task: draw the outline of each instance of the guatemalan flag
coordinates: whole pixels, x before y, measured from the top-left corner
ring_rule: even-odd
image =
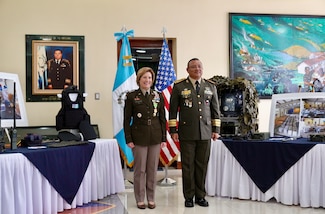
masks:
[[[47,83],[47,57],[45,48],[46,47],[41,45],[37,47],[37,66],[38,84],[38,89],[42,89],[42,90],[46,89]]]
[[[156,90],[161,92],[164,98],[166,117],[167,122],[166,125],[166,130],[168,130],[169,109],[169,102],[173,84],[176,79],[176,75],[168,45],[166,39],[164,38],[159,62],[155,87]],[[167,131],[166,135],[167,139],[167,147],[162,148],[160,152],[160,158],[161,162],[165,165],[169,165],[174,162],[180,152],[180,147],[179,142],[174,142],[171,137],[169,131]]]
[[[125,138],[123,125],[124,115],[124,102],[126,97],[126,93],[133,90],[137,89],[138,87],[136,83],[136,75],[132,59],[131,51],[129,42],[128,37],[133,37],[135,31],[131,30],[127,32],[118,32],[114,34],[117,41],[120,41],[122,38],[122,47],[121,45],[119,60],[113,90],[113,118],[114,136],[119,144],[122,156],[127,166],[132,167],[134,159],[131,149],[127,146]]]

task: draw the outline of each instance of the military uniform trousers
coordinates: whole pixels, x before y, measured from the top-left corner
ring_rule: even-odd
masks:
[[[183,194],[185,199],[193,199],[194,195],[197,198],[204,198],[206,194],[205,185],[205,180],[207,171],[207,167],[209,159],[210,154],[211,140],[195,140],[191,141],[187,140],[181,140],[180,143],[181,150],[182,172],[183,190]]]
[[[158,163],[159,163],[160,144],[153,144],[155,145],[146,146],[134,145],[136,146],[132,149],[134,157],[134,193],[136,202],[144,202],[145,194],[147,197],[147,201],[155,201],[155,197],[156,179]]]

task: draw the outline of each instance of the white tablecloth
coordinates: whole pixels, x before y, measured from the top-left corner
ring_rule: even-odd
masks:
[[[325,207],[325,144],[317,144],[308,152],[295,164],[265,193],[261,192],[225,145],[219,140],[211,142],[211,154],[207,172],[206,185],[207,194],[211,196],[216,196],[229,197],[243,199],[248,199],[260,201],[267,201],[274,197],[277,201],[287,205],[299,205],[302,207]]]
[[[125,190],[119,150],[118,145],[115,139],[98,139],[90,141],[96,143],[95,149],[82,183],[72,204],[68,204],[57,192],[50,184],[47,180],[29,160],[24,155],[17,153],[0,155],[0,214],[53,214],[68,209],[74,208],[79,205],[95,200],[101,199],[108,195],[117,193]]]

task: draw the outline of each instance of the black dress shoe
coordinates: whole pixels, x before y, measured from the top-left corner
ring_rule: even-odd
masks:
[[[192,199],[186,199],[185,202],[185,207],[194,207],[194,204]]]
[[[195,203],[199,205],[200,206],[204,207],[208,207],[209,205],[208,201],[207,201],[203,198],[197,198],[196,200],[195,198]]]

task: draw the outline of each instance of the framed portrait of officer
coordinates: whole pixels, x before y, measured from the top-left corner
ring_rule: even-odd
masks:
[[[26,35],[26,102],[36,102],[59,101],[57,94],[61,93],[64,88],[72,85],[76,85],[80,91],[84,91],[84,36],[70,36],[36,35]]]

